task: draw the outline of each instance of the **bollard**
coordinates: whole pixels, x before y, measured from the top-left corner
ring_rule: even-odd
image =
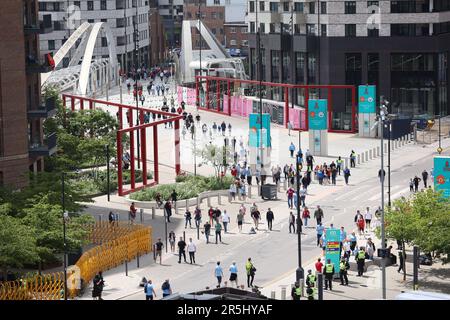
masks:
[[[184,242],[186,238],[185,235],[185,231],[183,231],[183,238]]]
[[[258,189],[258,196],[261,196],[261,188],[259,185],[257,189]]]
[[[140,264],[139,261],[140,263],[139,258],[139,252],[137,255],[137,268],[141,267],[140,266]]]
[[[284,190],[287,190],[288,189],[287,184],[287,179],[284,179],[283,186],[284,184]]]
[[[178,208],[177,201],[175,201],[175,206],[174,204],[175,209],[175,213],[178,214],[179,214]]]
[[[118,225],[119,219],[119,214],[115,214],[115,221],[117,221],[117,225]]]
[[[381,156],[380,155],[380,148],[381,147],[377,146],[377,157]]]
[[[349,160],[350,159],[346,158],[344,160],[344,168],[340,168],[343,169],[346,167],[349,167]]]
[[[395,141],[395,148],[398,149],[399,147],[399,142],[397,138]]]
[[[190,210],[189,209],[189,200],[187,199],[186,198],[185,203],[186,211]]]
[[[211,204],[210,197],[208,194],[207,199],[207,206],[210,207],[211,207]]]
[[[384,143],[384,151],[383,149],[384,153],[386,153],[388,152],[387,146],[387,143]]]
[[[318,273],[317,275],[318,277],[318,282],[317,280],[318,288],[318,300],[323,300],[323,275],[322,273]]]
[[[221,200],[220,191],[217,195],[218,199],[218,204],[221,205],[222,205]]]
[[[155,207],[152,207],[152,215],[151,213],[152,220],[155,219],[155,211],[156,211]]]
[[[369,152],[367,151],[365,151],[365,162],[368,162],[369,158]]]
[[[278,182],[277,185],[277,192],[281,192],[281,186]]]
[[[128,275],[128,263],[127,265],[128,261],[126,259],[125,261],[125,272],[127,277]]]
[[[369,159],[373,159],[373,151],[371,148],[369,151]]]
[[[252,186],[249,185],[248,188],[248,198],[252,198]]]
[[[199,207],[200,205],[200,199],[199,195],[196,199],[196,206]]]
[[[142,207],[140,210],[140,221],[142,224],[144,220],[143,217],[144,210]]]
[[[359,153],[357,156],[357,163],[358,165],[361,164],[361,156]]]
[[[276,292],[275,291],[271,291],[271,299],[275,299],[276,295]]]
[[[200,229],[198,224],[197,229],[197,240],[199,240],[200,236]]]
[[[99,221],[101,225],[102,219],[102,214],[101,214],[99,216],[98,214]]]
[[[286,300],[286,288],[284,285],[281,290],[281,300]]]

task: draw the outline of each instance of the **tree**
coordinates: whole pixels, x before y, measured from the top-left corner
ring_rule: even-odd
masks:
[[[208,164],[212,166],[215,170],[215,176],[220,177],[221,172],[225,172],[225,170],[229,167],[233,160],[231,149],[228,145],[228,147],[223,146],[221,147],[210,143],[206,145],[203,149],[197,150],[197,155],[203,159],[203,164]]]
[[[33,236],[32,228],[21,223],[20,219],[9,216],[8,215],[0,214],[0,267],[3,273],[3,278],[7,280],[7,272],[12,268],[21,268],[25,264],[33,263],[37,261],[38,257],[36,245],[36,241]]]

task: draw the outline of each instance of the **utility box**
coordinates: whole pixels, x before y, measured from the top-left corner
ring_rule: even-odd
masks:
[[[274,184],[264,184],[266,185],[262,185],[261,195],[262,199],[269,199],[267,200],[277,199],[277,186]]]

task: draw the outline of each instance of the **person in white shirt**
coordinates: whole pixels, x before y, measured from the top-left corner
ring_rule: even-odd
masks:
[[[368,207],[367,206],[366,211],[365,216],[364,216],[366,224],[366,230],[369,230],[370,232],[370,225],[372,218],[372,214],[370,212],[370,208]]]
[[[227,232],[227,226],[230,221],[230,218],[227,213],[225,209],[222,215],[222,221],[224,226],[224,230],[226,234]]]
[[[187,246],[190,259],[190,264],[194,263],[195,265],[195,257],[196,247],[191,238],[190,237],[188,246]]]

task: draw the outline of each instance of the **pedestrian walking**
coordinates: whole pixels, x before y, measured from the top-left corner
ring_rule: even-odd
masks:
[[[324,214],[322,208],[321,210],[320,205],[317,205],[317,208],[314,213],[314,218],[316,219],[317,225],[321,223],[323,218],[324,218]]]
[[[323,263],[321,262],[321,258],[318,258],[317,262],[315,264],[316,273],[322,273]]]
[[[135,204],[133,201],[130,207],[129,214],[129,219],[131,224],[135,224],[134,223],[136,216],[137,210],[135,206]]]
[[[296,219],[293,213],[294,212],[290,212],[289,219],[289,233],[291,233],[291,228],[293,228],[293,232],[295,233],[295,221]]]
[[[413,180],[414,184],[414,192],[418,192],[419,182],[420,184],[421,179],[416,175]]]
[[[259,213],[258,209],[256,209],[251,211],[251,216],[253,219],[255,226],[255,227],[258,231],[258,227],[260,218],[260,211]]]
[[[215,228],[216,244],[218,244],[218,238],[221,244],[222,243],[221,236],[222,225],[218,222],[216,222]]]
[[[196,208],[194,212],[194,215],[195,225],[197,229],[200,228],[201,220],[201,211],[198,207],[197,205]]]
[[[193,242],[192,237],[191,239],[190,237],[188,246],[188,251],[190,259],[190,264],[194,263],[195,265],[195,259],[196,247],[194,243]]]
[[[268,225],[268,230],[272,231],[272,224],[274,219],[274,215],[273,210],[272,212],[270,208],[268,208],[268,210],[266,214],[266,218]]]
[[[369,237],[367,241],[365,249],[366,253],[366,258],[370,259],[368,260],[373,260],[374,255],[376,248],[375,249],[375,244],[373,243],[371,238]]]
[[[209,239],[211,227],[211,225],[209,221],[206,221],[205,225],[204,223],[204,231],[206,239],[207,244],[209,243]]]
[[[357,277],[358,276],[363,276],[366,254],[364,250],[364,247],[360,247],[360,249],[357,254],[355,260],[356,258],[358,273]]]
[[[398,251],[399,259],[399,267],[397,271],[399,273],[403,270],[405,272],[406,272],[405,269],[405,262],[404,264],[406,256],[406,254],[405,256],[402,250],[400,250]]]
[[[236,187],[235,183],[231,183],[230,186],[229,190],[230,196],[230,203],[231,201],[231,200],[235,200],[236,196]]]
[[[317,242],[317,246],[321,245],[320,244],[320,241],[324,231],[324,227],[320,221],[316,227]]]
[[[339,274],[340,272],[340,277],[341,285],[346,285],[347,287],[349,282],[348,279],[348,271],[346,271],[350,269],[350,266],[347,260],[348,259],[342,258],[340,264],[340,269]]]
[[[366,225],[366,227],[370,232],[370,226],[372,218],[372,213],[370,212],[370,208],[368,207],[366,207],[366,212],[364,216]]]
[[[288,121],[288,135],[290,136],[291,131],[293,128],[292,129],[292,125],[291,121]]]
[[[305,206],[303,209],[302,216],[304,223],[302,224],[306,227],[307,227],[308,221],[310,217],[310,211],[307,209],[309,208]]]
[[[167,200],[164,206],[164,209],[167,220],[168,223],[172,222],[170,221],[170,217],[172,214],[172,206],[170,202],[168,201]]]
[[[409,184],[410,192],[413,192],[414,191],[413,187],[414,189],[414,182],[412,178],[411,177]]]
[[[169,237],[169,241],[172,254],[174,251],[175,253],[175,248],[176,236],[173,230],[171,232],[170,230]]]
[[[347,167],[346,167],[343,172],[344,173],[344,177],[346,185],[348,185],[350,174],[351,176],[350,169]]]
[[[316,277],[313,273],[312,275],[312,270],[310,269],[309,268],[308,273],[306,277],[306,284],[307,286],[310,285],[313,287],[315,286],[316,281]]]
[[[146,301],[151,300],[152,300],[156,297],[156,293],[154,289],[154,287],[152,283],[152,280],[148,280],[146,284],[144,286],[144,290],[146,297]]]
[[[228,215],[226,210],[224,210],[224,212],[222,216],[222,221],[224,228],[224,232],[226,233],[228,232],[227,227],[230,222],[230,219],[229,215]]]
[[[288,208],[292,209],[293,207],[293,197],[295,192],[293,188],[289,187],[289,188],[286,193],[287,195]]]
[[[101,296],[105,283],[104,285],[104,280],[102,275],[102,271],[99,271],[98,274],[96,274],[93,280],[93,287],[92,296],[94,299],[103,300]]]
[[[237,220],[238,228],[240,233],[242,232],[242,228],[244,217],[243,211],[242,213],[240,209],[239,212],[237,216]]]
[[[217,279],[218,283],[217,288],[220,288],[223,275],[223,271],[221,266],[220,265],[220,261],[218,261],[216,266],[215,269],[215,275]]]
[[[190,228],[192,228],[191,222],[192,218],[191,211],[190,213],[189,208],[186,208],[185,217],[185,230],[187,227],[188,222],[189,223]]]
[[[350,245],[350,249],[352,253],[355,249],[357,244],[357,238],[355,234],[355,232],[352,232],[349,237]]]
[[[422,180],[424,184],[424,188],[427,188],[427,184],[428,176],[429,175],[427,171],[425,169],[422,173]]]
[[[334,264],[332,264],[330,259],[327,259],[327,263],[325,266],[325,273],[324,271],[325,279],[325,290],[328,290],[328,286],[331,292],[332,290],[332,286],[333,276],[335,271]]]
[[[249,288],[252,287],[253,287],[253,283],[256,270],[251,260],[251,258],[248,258],[248,261],[247,261],[245,266],[247,275],[247,283]]]
[[[336,161],[336,168],[338,172],[338,175],[341,175],[341,169],[343,169],[343,162],[344,162],[342,158],[341,157],[340,155]]]
[[[350,167],[352,168],[356,167],[355,161],[356,159],[356,154],[354,150],[352,150],[350,156]]]
[[[300,191],[299,194],[300,205],[303,207],[307,206],[306,205],[305,201],[306,197],[306,191],[307,193],[306,189],[302,188],[298,191]]]
[[[162,293],[163,298],[172,294],[172,290],[169,281],[169,279],[166,279],[162,285],[161,287]]]
[[[155,250],[154,261],[156,262],[158,255],[160,258],[160,264],[162,264],[162,249],[164,246],[164,245],[161,240],[161,238],[159,238],[157,242],[155,244]]]
[[[111,211],[110,210],[108,217],[110,225],[114,225],[115,217],[114,213]]]
[[[290,147],[289,145],[290,157],[293,158],[294,153],[295,149],[295,145],[291,142]]]
[[[233,262],[229,269],[230,273],[230,277],[229,280],[231,285],[234,281],[236,285],[236,288],[238,288],[238,270],[236,264],[236,262]]]
[[[185,264],[186,263],[187,263],[185,251],[186,246],[186,242],[183,239],[183,237],[180,237],[180,240],[178,241],[179,259],[178,263],[181,263],[181,257],[183,256]]]

